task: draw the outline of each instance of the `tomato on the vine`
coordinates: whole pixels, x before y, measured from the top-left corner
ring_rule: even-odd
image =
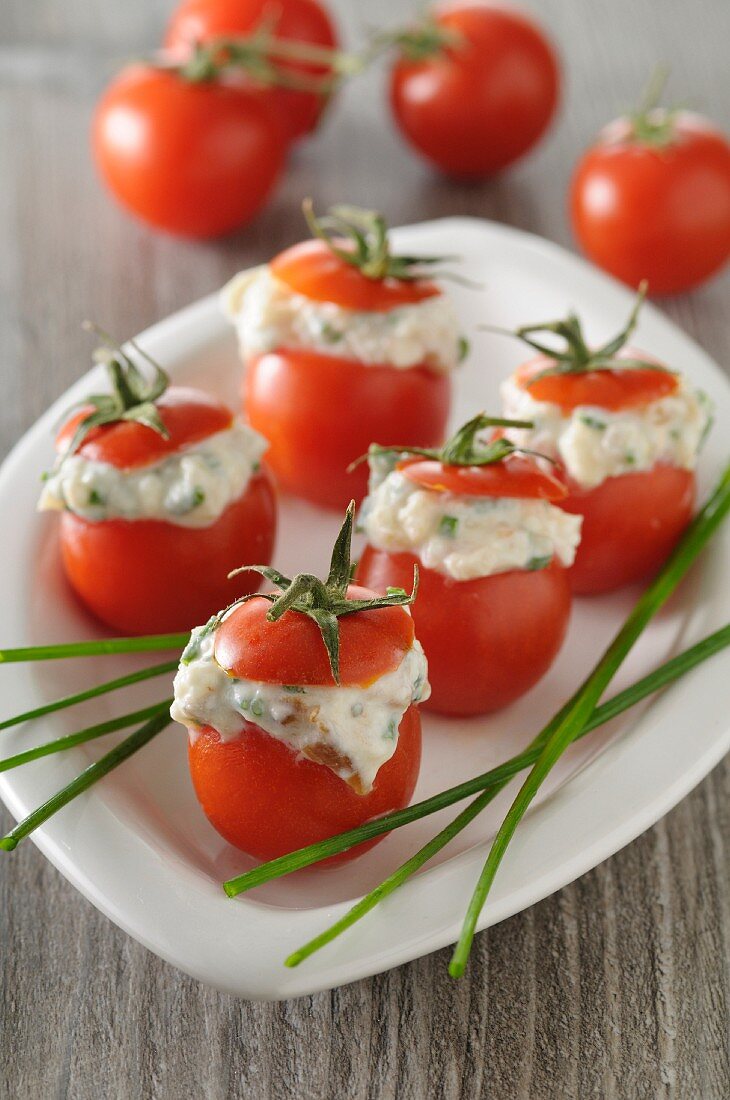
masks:
[[[438,6],[423,24],[394,37],[401,52],[391,74],[390,97],[393,114],[401,131],[416,150],[442,170],[457,176],[482,178],[499,171],[522,156],[540,139],[552,119],[558,100],[560,77],[559,64],[555,51],[539,27],[524,14],[490,3],[464,3],[458,1]]]
[[[335,49],[338,45],[337,33],[332,18],[325,5],[317,0],[224,0],[184,0],[174,11],[168,24],[165,37],[165,46],[174,53],[184,56],[198,43],[206,43],[212,39],[251,35],[263,27],[270,31],[273,37],[291,43]],[[275,109],[290,140],[297,140],[315,128],[327,103],[327,95],[301,89],[273,85],[262,90]],[[304,60],[277,59],[277,63],[284,73],[296,78],[326,77],[327,67]]]
[[[216,81],[192,81],[175,71],[147,65],[135,65],[124,70],[108,87],[97,105],[93,125],[93,152],[99,172],[116,198],[141,219],[163,230],[185,236],[205,238],[221,235],[247,224],[262,208],[276,183],[284,163],[286,144],[273,110],[259,91]]]
[[[574,234],[583,251],[595,263],[634,288],[647,279],[652,294],[671,294],[693,288],[721,269],[730,256],[730,143],[711,123],[698,115],[656,108],[644,115],[617,120],[608,126],[578,162],[570,187],[570,212]]]

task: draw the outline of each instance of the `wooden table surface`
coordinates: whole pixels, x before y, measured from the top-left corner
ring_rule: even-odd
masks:
[[[446,976],[447,951],[329,993],[280,1004],[247,1003],[210,990],[158,960],[99,914],[27,843],[0,864],[3,1097],[143,1098],[451,1098],[724,1097],[728,1095],[730,768],[726,761],[664,820],[616,856],[551,898],[479,936],[467,976],[457,984]],[[87,131],[94,98],[119,61],[155,45],[173,0],[4,0],[0,44],[0,453],[4,453],[58,394],[88,366],[89,344],[79,325],[83,317],[99,318],[113,333],[132,334],[220,285],[229,274],[295,240],[302,231],[298,202],[311,193],[321,206],[340,199],[383,209],[394,224],[456,213],[484,215],[570,245],[564,210],[565,183],[577,153],[610,114],[632,102],[656,60],[672,64],[672,95],[712,114],[727,129],[730,122],[730,85],[727,74],[730,8],[726,0],[544,0],[532,3],[561,46],[568,76],[560,122],[534,157],[489,185],[463,186],[441,180],[409,154],[392,132],[383,107],[382,73],[374,73],[344,95],[317,138],[298,151],[274,202],[253,227],[222,243],[192,244],[154,235],[122,214],[101,190],[90,164]],[[698,292],[666,303],[665,309],[721,363],[730,355],[728,275]],[[413,9],[408,0],[340,0],[334,5],[350,43],[363,23],[395,22]]]

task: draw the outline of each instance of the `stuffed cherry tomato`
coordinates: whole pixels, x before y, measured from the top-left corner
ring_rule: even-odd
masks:
[[[196,793],[210,822],[227,841],[256,858],[267,860],[344,831],[410,802],[420,767],[421,731],[417,703],[428,696],[427,665],[405,605],[413,599],[404,592],[383,597],[349,583],[352,506],[335,549],[330,575],[324,585],[311,576],[288,579],[269,569],[261,571],[280,588],[280,595],[247,598],[193,633],[176,678],[172,716],[190,730],[189,765]],[[337,858],[351,858],[374,844],[373,840]],[[292,601],[292,587],[301,593]]]
[[[534,427],[507,433],[520,446],[533,447],[550,455],[562,465],[570,493],[559,506],[583,517],[582,539],[569,576],[574,593],[588,595],[610,591],[654,574],[661,567],[692,517],[695,495],[695,469],[700,448],[711,423],[711,405],[707,397],[679,375],[668,370],[646,354],[625,345],[637,321],[638,303],[624,330],[604,347],[592,350],[587,347],[578,319],[574,316],[545,331],[559,332],[566,340],[566,348],[555,356],[535,339],[543,326],[527,326],[517,332],[543,354],[523,365],[503,386],[505,414],[530,420]]]
[[[476,435],[495,422],[481,415],[467,424],[441,451],[419,458],[377,447],[371,449],[371,488],[360,519],[368,542],[357,571],[358,582],[379,591],[401,586],[417,563],[420,577],[419,598],[413,609],[416,632],[427,656],[432,691],[428,707],[446,714],[471,715],[499,709],[519,697],[543,676],[559,651],[568,624],[571,600],[566,568],[572,563],[580,535],[580,519],[554,506],[567,494],[562,482],[532,459],[518,455],[506,440],[476,443]]]
[[[442,441],[450,404],[450,375],[465,351],[453,305],[435,283],[421,276],[433,258],[398,257],[389,252],[385,223],[380,216],[348,208],[320,221],[308,214],[316,238],[286,250],[266,266],[237,276],[224,291],[223,306],[237,328],[245,365],[244,406],[250,424],[270,441],[268,460],[283,489],[323,505],[341,508],[353,497],[360,499],[366,491],[366,474],[360,470],[348,474],[347,468],[382,432],[411,439],[416,445],[432,446]],[[326,235],[333,231],[342,235],[334,239]]]
[[[228,580],[228,573],[243,562],[270,561],[277,522],[272,480],[260,460],[267,446],[264,438],[236,420],[228,407],[195,389],[168,387],[166,375],[156,366],[153,382],[147,383],[131,360],[120,349],[106,349],[112,392],[90,398],[88,406],[70,417],[57,438],[58,461],[46,479],[38,508],[61,511],[60,538],[63,564],[70,583],[85,605],[103,622],[123,633],[136,634],[186,630],[240,594],[241,583]],[[251,573],[243,584],[248,592],[258,587]]]
[[[325,65],[312,63],[308,48],[319,47],[331,50],[337,47],[337,36],[333,22],[324,5],[315,0],[278,0],[273,4],[268,0],[184,0],[174,11],[166,31],[165,46],[175,53],[186,57],[195,47],[217,40],[246,36],[250,40],[266,26],[271,32],[272,48],[269,52],[263,41],[260,60],[269,64],[271,82],[262,89],[280,117],[290,140],[295,140],[314,130],[328,101],[325,80],[331,70]],[[255,77],[255,67],[252,63],[251,70],[242,69],[243,79]],[[277,39],[285,39],[286,53],[282,54],[277,46]],[[323,90],[306,90],[307,85],[315,86],[319,80]],[[276,69],[281,69],[281,84],[276,82]],[[301,45],[301,56],[297,57],[297,45]]]

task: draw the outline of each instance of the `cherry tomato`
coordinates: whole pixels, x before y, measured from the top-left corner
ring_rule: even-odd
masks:
[[[434,19],[436,29],[455,36],[454,42],[419,60],[411,60],[403,53],[391,71],[390,103],[398,126],[417,151],[447,173],[465,177],[483,178],[501,170],[527,152],[541,137],[555,112],[559,88],[559,64],[553,48],[536,24],[518,12],[488,4],[455,3],[436,8]]]
[[[564,482],[554,475],[543,470],[532,460],[513,454],[501,462],[480,466],[449,466],[437,461],[412,458],[399,462],[397,467],[406,478],[427,489],[458,494],[480,496],[541,499],[551,501],[560,501],[568,494]]]
[[[412,554],[380,550],[367,545],[357,568],[357,581],[377,591],[410,584],[414,563],[419,565],[419,595],[412,608],[416,634],[427,656],[432,695],[422,706],[446,714],[468,716],[501,709],[522,695],[544,675],[557,655],[565,635],[570,613],[571,599],[567,571],[555,561],[545,569],[532,571],[516,570],[467,581],[456,580],[423,566]]]
[[[722,267],[730,255],[730,144],[706,119],[681,111],[670,124],[667,139],[658,144],[639,139],[628,119],[618,120],[609,126],[578,163],[571,182],[570,207],[573,230],[579,244],[592,261],[634,288],[645,278],[653,294],[667,294],[686,290],[703,282]]]
[[[361,795],[323,764],[305,758],[257,727],[247,723],[240,737],[223,743],[214,729],[205,729],[190,745],[189,762],[196,793],[210,822],[231,843],[257,858],[268,859],[356,826],[373,817],[408,804],[415,788],[420,764],[421,730],[417,707],[411,705],[401,720],[395,754],[379,770],[371,792]],[[215,656],[220,665],[237,677],[272,683],[292,683],[335,687],[320,629],[307,617],[290,610],[273,623],[266,618],[269,602],[256,598],[236,608],[216,631]],[[401,606],[343,616],[340,620],[340,683],[365,687],[399,665],[414,639],[413,620]],[[378,838],[337,857],[350,859],[375,844]],[[347,594],[354,599],[373,594],[352,585]]]
[[[409,804],[418,778],[421,752],[421,726],[417,708],[411,705],[400,722],[397,748],[393,756],[380,768],[371,791],[361,796],[328,768],[298,755],[255,725],[247,724],[240,738],[222,743],[216,731],[206,728],[189,747],[189,766],[196,794],[210,823],[230,843],[258,859],[268,860],[355,827],[379,815]],[[356,858],[383,838],[377,837],[324,862],[331,863]]]
[[[285,146],[278,123],[260,93],[218,82],[191,82],[171,72],[139,64],[126,69],[109,85],[97,106],[93,126],[93,152],[101,176],[120,203],[157,228],[186,236],[204,238],[223,234],[248,223],[263,206],[278,179],[284,160]]]
[[[696,490],[694,472],[667,465],[656,465],[653,469],[612,477],[590,490],[573,485],[568,497],[558,505],[567,511],[584,516],[580,541],[574,565],[567,571],[572,589],[578,595],[591,595],[611,591],[655,574],[672,551],[692,517]]]
[[[285,349],[249,359],[244,378],[244,408],[249,422],[270,441],[267,460],[284,490],[329,507],[344,508],[351,499],[361,500],[367,490],[367,468],[363,465],[348,475],[347,466],[366,452],[373,439],[407,439],[412,445],[431,447],[442,442],[450,406],[450,381],[445,375],[421,366],[402,370],[387,366],[369,365],[311,351]]]
[[[137,634],[186,630],[199,623],[243,593],[255,591],[260,582],[256,574],[243,574],[229,582],[227,574],[239,565],[270,561],[276,530],[276,501],[271,478],[263,466],[251,479],[245,491],[207,528],[187,528],[160,520],[133,520],[113,519],[91,522],[67,510],[61,515],[60,532],[62,560],[71,585],[88,608],[102,621],[122,633]],[[160,461],[179,450],[231,426],[232,412],[225,406],[197,390],[171,387],[155,403],[171,437],[167,439],[137,421],[114,422],[91,431],[77,453],[122,469],[135,469]],[[56,444],[63,451],[85,410],[79,411],[61,430]]]
[[[515,373],[515,380],[534,400],[558,405],[568,416],[578,406],[600,407],[610,411],[620,411],[639,407],[675,393],[679,385],[678,376],[657,364],[658,369],[622,367],[618,369],[602,369],[577,373],[553,374],[538,377],[542,372],[555,366],[555,361],[545,357],[539,357],[524,364]],[[638,359],[644,362],[654,362],[653,358],[638,350],[626,347],[616,357]]]
[[[275,37],[333,49],[338,45],[337,34],[331,17],[324,5],[313,0],[244,0],[184,0],[173,13],[165,37],[165,47],[184,56],[196,42],[205,42],[213,38],[250,35],[270,18],[274,21],[273,32]],[[308,92],[280,87],[272,87],[264,90],[283,122],[289,139],[294,140],[312,131],[316,126],[327,102],[327,97]],[[281,68],[293,75],[324,76],[327,70],[322,66],[299,62],[281,62]]]
[[[438,287],[430,281],[421,279],[407,280],[392,278],[374,279],[363,274],[361,270],[337,256],[323,240],[313,239],[296,244],[273,259],[270,264],[271,273],[294,292],[312,300],[330,302],[347,309],[372,312],[385,312],[398,307],[416,304],[428,298],[440,294]]]

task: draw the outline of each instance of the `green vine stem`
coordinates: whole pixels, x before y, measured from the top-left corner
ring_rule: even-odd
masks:
[[[18,843],[79,795],[88,789],[143,747],[172,722],[166,702],[159,706],[155,715],[108,753],[85,769],[80,775],[51,797],[19,823],[6,835],[0,839],[0,850],[11,851],[17,847]]]
[[[225,892],[231,897],[345,851],[366,840],[373,838],[430,815],[483,791],[500,787],[538,759],[540,747],[535,740],[533,745],[497,767],[413,805],[383,816],[356,828],[264,863],[224,883]],[[589,721],[575,739],[581,738],[667,685],[730,644],[730,624],[663,664],[646,676],[598,707]]]
[[[660,104],[669,75],[669,67],[660,64],[656,66],[636,108],[628,113],[627,117],[630,124],[632,139],[639,144],[660,149],[672,143],[676,135],[676,120],[679,108],[675,107],[665,107]]]
[[[473,894],[449,968],[452,977],[460,977],[466,967],[479,916],[488,896],[497,871],[516,829],[548,774],[589,719],[602,694],[651,619],[668,599],[730,510],[730,464],[725,470],[710,498],[689,526],[667,562],[637,602],[623,625],[593,670],[567,705],[545,728],[540,735],[542,742],[540,754],[506,816],[496,836]]]
[[[553,365],[533,375],[526,384],[528,388],[538,380],[551,375],[578,374],[596,370],[649,369],[668,373],[667,368],[653,361],[620,356],[619,352],[627,343],[635,330],[649,284],[645,280],[640,284],[637,297],[627,320],[620,332],[610,340],[596,349],[591,349],[586,341],[580,319],[573,311],[564,319],[527,325],[512,330],[486,325],[479,326],[481,330],[517,338],[533,350],[552,361]],[[541,334],[551,334],[563,340],[563,347],[553,347],[534,337]]]

